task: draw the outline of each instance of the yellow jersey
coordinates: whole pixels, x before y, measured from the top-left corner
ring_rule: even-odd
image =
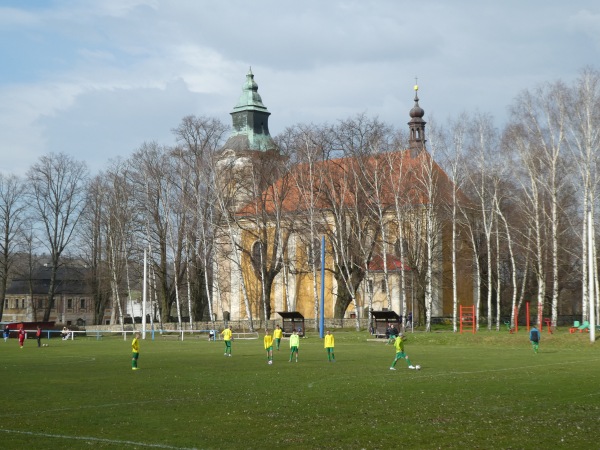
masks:
[[[273,336],[271,335],[265,335],[264,338],[264,348],[267,349],[273,346]]]
[[[224,336],[223,337],[224,341],[230,341],[232,336],[232,332],[229,328],[225,328],[220,334]]]
[[[132,342],[132,352],[137,353],[139,353],[139,348],[140,348],[139,344],[139,340],[136,338],[134,338]]]

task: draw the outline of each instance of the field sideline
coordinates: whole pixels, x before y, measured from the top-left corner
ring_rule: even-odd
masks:
[[[423,366],[421,371],[407,370],[405,361],[398,361],[396,372],[388,370],[395,353],[392,345],[369,341],[365,332],[336,331],[336,363],[328,363],[322,340],[314,332],[300,342],[300,361],[289,363],[288,341],[284,340],[272,366],[267,365],[262,340],[234,341],[232,358],[223,357],[223,343],[194,338],[181,341],[159,338],[142,341],[138,371],[132,371],[130,338],[78,339],[73,341],[43,340],[50,345],[39,349],[31,338],[21,350],[15,338],[0,344],[0,374],[5,395],[0,418],[0,437],[5,447],[136,449],[216,449],[233,447],[245,449],[282,448],[314,449],[453,448],[597,448],[600,423],[600,343],[590,344],[589,335],[560,331],[552,335],[543,331],[540,353],[533,354],[525,331],[514,334],[482,331],[474,335],[457,335],[449,332],[407,334],[406,350],[412,362]]]

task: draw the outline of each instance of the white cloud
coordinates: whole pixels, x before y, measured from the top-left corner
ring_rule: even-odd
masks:
[[[414,76],[419,76],[421,103],[427,114],[443,120],[464,110],[490,111],[499,121],[506,119],[506,108],[523,88],[558,78],[573,79],[582,67],[600,61],[600,8],[593,1],[576,0],[574,7],[558,1],[546,1],[542,7],[532,2],[457,2],[341,1],[308,0],[294,3],[269,0],[254,3],[238,0],[216,2],[205,0],[126,0],[57,1],[43,7],[28,5],[0,9],[0,50],[7,61],[0,76],[0,147],[7,154],[2,170],[20,172],[47,151],[67,151],[99,168],[108,157],[129,154],[144,141],[156,139],[167,145],[173,142],[170,130],[187,114],[215,116],[228,123],[249,66],[253,68],[262,98],[272,114],[270,121],[271,133],[278,133],[291,124],[334,122],[362,112],[404,127],[412,104]]]

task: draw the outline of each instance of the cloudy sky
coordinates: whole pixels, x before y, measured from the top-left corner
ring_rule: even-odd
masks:
[[[216,117],[228,123],[250,65],[264,102],[272,114],[269,123],[273,136],[296,123],[331,123],[362,113],[405,127],[412,104],[414,81],[418,76],[420,103],[426,112],[425,119],[441,122],[464,110],[476,110],[492,114],[499,128],[508,119],[507,107],[515,101],[520,91],[546,81],[572,82],[586,65],[600,69],[600,3],[596,0],[483,1],[473,0],[406,1],[402,0],[263,0],[257,1],[227,0],[0,0],[0,173],[24,174],[41,154],[64,152],[88,163],[93,174],[107,166],[112,157],[127,157],[144,142],[175,143],[171,130],[188,114]]]

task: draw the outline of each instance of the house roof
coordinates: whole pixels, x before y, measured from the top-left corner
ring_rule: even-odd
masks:
[[[430,202],[430,195],[425,188],[425,180],[431,177],[435,178],[437,198],[432,201],[449,201],[454,184],[427,151],[422,151],[414,157],[409,149],[391,152],[384,152],[362,157],[349,157],[322,161],[311,166],[307,164],[298,164],[289,172],[266,189],[259,198],[244,205],[238,211],[238,215],[252,215],[259,211],[273,213],[277,211],[292,213],[309,210],[311,206],[317,209],[328,209],[332,201],[350,208],[366,203],[378,203],[384,206],[393,206],[397,199],[404,205],[422,205]],[[466,202],[466,196],[459,191],[459,199]],[[359,178],[366,179],[367,183],[360,184]],[[360,174],[370,174],[366,178]]]
[[[282,318],[287,319],[304,319],[304,317],[300,312],[294,311],[292,312],[277,312]]]
[[[391,254],[386,254],[386,258],[385,265],[388,271],[411,270],[410,267],[406,266],[399,258]],[[382,255],[375,255],[370,262],[368,267],[371,272],[380,271],[384,271],[384,260]]]
[[[44,295],[48,294],[51,278],[51,267],[42,266],[34,270],[31,276],[15,277],[11,282],[6,291],[6,295],[24,295],[29,294],[31,289],[33,295]],[[86,269],[75,267],[62,267],[58,269],[56,277],[56,294],[89,294],[91,291],[86,279]]]
[[[371,311],[372,317],[373,317],[375,321],[400,321],[400,317],[396,312],[392,311]]]

